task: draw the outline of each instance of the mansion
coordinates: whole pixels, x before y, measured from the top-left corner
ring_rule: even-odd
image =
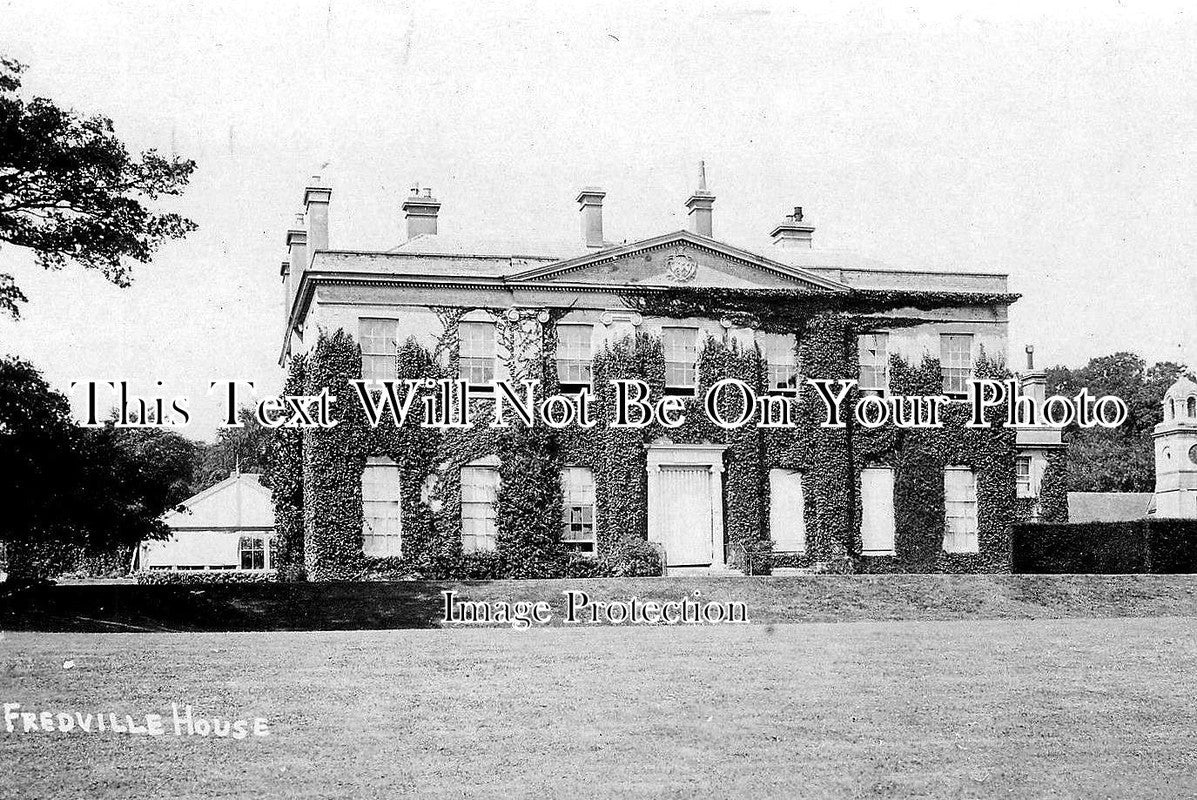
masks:
[[[668,570],[737,570],[765,550],[778,568],[846,572],[1009,570],[1011,523],[1055,514],[1052,485],[1064,455],[1058,430],[967,428],[965,403],[949,403],[941,429],[822,428],[823,404],[799,386],[806,377],[858,381],[851,394],[940,394],[963,399],[973,377],[1007,378],[1007,309],[1014,300],[1003,274],[899,268],[819,246],[801,207],[765,228],[772,244],[752,251],[719,238],[705,173],[687,200],[689,228],[626,242],[604,230],[604,191],[587,186],[577,193],[580,234],[555,242],[481,240],[439,225],[440,201],[428,190],[414,190],[402,201],[407,240],[383,251],[361,251],[328,242],[332,190],[315,178],[306,190],[300,222],[287,235],[288,256],[280,269],[286,321],[279,359],[289,371],[288,390],[351,395],[347,381],[443,377],[465,380],[484,397],[494,379],[539,379],[548,393],[590,391],[603,407],[611,378],[640,378],[656,396],[679,396],[691,412],[681,428],[614,429],[602,412],[594,429],[367,431],[349,412],[339,428],[290,433],[274,495],[283,557],[311,579],[452,574],[452,564],[494,553],[514,578],[550,574],[549,564],[604,558],[632,542],[650,542]],[[745,380],[757,393],[789,397],[799,423],[792,429],[723,429],[708,423],[701,406],[704,389],[727,376]],[[1045,378],[1029,363],[1018,377],[1025,393],[1043,398]]]

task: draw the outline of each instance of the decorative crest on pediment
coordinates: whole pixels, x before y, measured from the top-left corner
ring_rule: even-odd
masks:
[[[668,278],[679,283],[686,283],[694,279],[697,274],[697,262],[689,256],[683,253],[677,253],[665,258],[665,271]]]

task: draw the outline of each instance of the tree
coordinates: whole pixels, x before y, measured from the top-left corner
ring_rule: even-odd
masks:
[[[82,116],[40,96],[27,100],[18,95],[24,65],[0,57],[0,240],[34,251],[39,265],[56,270],[71,261],[99,271],[111,282],[123,288],[131,283],[130,260],[145,264],[164,240],[180,238],[196,228],[195,223],[175,213],[157,213],[146,206],[164,196],[181,194],[195,168],[194,161],[162,156],[152,149],[134,158],[115,135],[111,120],[102,116]],[[26,299],[10,275],[0,273],[0,312],[19,317],[19,304]]]
[[[1069,491],[1106,491],[1149,492],[1154,490],[1154,451],[1151,436],[1154,426],[1162,420],[1162,398],[1167,389],[1180,375],[1190,373],[1186,366],[1170,362],[1161,362],[1149,367],[1143,358],[1127,351],[1092,359],[1083,368],[1054,367],[1046,371],[1048,394],[1075,395],[1082,388],[1087,388],[1091,396],[1114,395],[1124,399],[1128,408],[1127,421],[1118,428],[1065,429],[1063,437],[1068,449],[1067,487]]]
[[[15,545],[25,572],[51,572],[73,553],[98,553],[169,535],[160,516],[189,495],[196,445],[171,431],[114,427],[82,428],[71,419],[69,405],[64,395],[52,390],[32,364],[15,358],[0,359],[0,464],[5,474],[0,479],[0,541]]]

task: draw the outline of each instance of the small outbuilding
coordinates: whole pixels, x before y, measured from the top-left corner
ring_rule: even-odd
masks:
[[[261,485],[258,474],[234,472],[226,479],[191,497],[163,518],[172,531],[170,539],[141,542],[134,552],[132,568],[136,570],[220,570],[263,571],[273,569],[275,543],[274,512],[270,490]]]

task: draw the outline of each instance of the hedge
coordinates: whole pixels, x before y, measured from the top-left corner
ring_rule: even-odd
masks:
[[[1132,521],[1051,524],[1035,523],[1017,524],[1013,530],[1013,568],[1016,573],[1096,573],[1117,574],[1140,573],[1197,573],[1197,520],[1171,519],[1144,519]]]
[[[202,584],[263,583],[276,582],[280,579],[275,570],[259,571],[219,570],[187,570],[183,571],[163,570],[151,570],[134,572],[138,585],[179,585]]]

